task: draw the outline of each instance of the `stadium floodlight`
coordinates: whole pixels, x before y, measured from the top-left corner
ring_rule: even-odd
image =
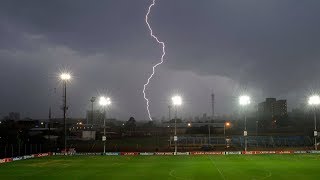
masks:
[[[250,104],[251,103],[250,98],[250,97],[246,95],[243,95],[239,97],[239,103],[241,106],[245,106]]]
[[[250,96],[246,95],[243,95],[239,97],[239,104],[244,107],[248,106],[251,102]],[[246,117],[246,113],[244,110],[244,115],[245,125],[243,135],[244,135],[245,143],[245,151],[247,151],[247,132]]]
[[[308,104],[312,106],[316,106],[320,104],[320,97],[318,95],[314,95],[309,97]]]
[[[178,96],[173,96],[172,98],[172,102],[174,106],[178,106],[182,105],[182,100],[181,96],[180,96],[176,95]]]
[[[175,110],[175,130],[174,134],[175,150],[175,156],[177,153],[177,139],[178,141],[177,132],[177,126],[176,122],[177,120],[177,112],[178,106],[181,106],[182,104],[182,100],[181,96],[177,95],[176,95],[171,98],[172,102],[173,106],[174,104]]]
[[[228,145],[228,143],[226,137],[226,128],[227,128],[231,126],[231,123],[229,122],[225,122],[224,125],[224,136],[226,148]]]
[[[106,107],[110,105],[111,105],[111,99],[109,97],[101,96],[99,99],[99,104],[103,107],[104,113],[103,119],[104,121],[104,137],[103,135],[102,140],[104,143],[104,148],[103,152],[105,155],[106,149]]]
[[[318,135],[317,131],[316,118],[317,118],[316,115],[316,108],[320,103],[320,99],[319,95],[314,95],[310,96],[308,100],[308,104],[313,107],[314,107],[314,142],[315,150],[317,150],[317,141],[316,139]]]
[[[226,128],[231,126],[231,123],[230,122],[226,122],[225,124],[224,122],[224,137],[226,134]]]
[[[94,102],[96,101],[96,97],[92,97],[90,100],[91,104],[91,124],[92,126],[94,119],[93,121],[94,117]],[[88,119],[90,118],[87,118],[87,124],[89,124]]]
[[[71,74],[69,73],[61,73],[60,78],[61,80],[66,81],[70,80],[71,78]]]
[[[99,104],[102,106],[107,106],[111,104],[111,99],[108,97],[101,96],[99,100]]]
[[[67,106],[67,82],[70,81],[71,77],[71,74],[66,72],[60,74],[60,80],[64,81],[63,82],[63,112],[64,128],[64,145],[65,155],[67,152],[67,137],[66,139],[67,135],[67,129],[66,116],[68,107]]]

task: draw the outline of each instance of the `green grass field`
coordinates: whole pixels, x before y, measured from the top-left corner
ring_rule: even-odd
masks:
[[[201,156],[70,156],[66,157],[62,156],[56,156],[17,161],[0,165],[0,180],[15,179],[104,179],[126,179],[130,180],[135,179],[178,179],[182,180],[201,179],[279,179],[320,179],[320,155],[310,154],[300,155],[223,155]]]

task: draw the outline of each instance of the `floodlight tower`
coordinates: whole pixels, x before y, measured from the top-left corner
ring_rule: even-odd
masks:
[[[312,95],[314,96],[310,96],[308,100],[308,104],[313,107],[314,113],[314,142],[315,150],[317,150],[317,133],[316,118],[316,113],[317,107],[320,103],[320,99],[319,95]]]
[[[60,76],[61,81],[62,79],[63,85],[63,112],[64,128],[64,149],[66,154],[67,152],[67,132],[66,117],[66,113],[68,108],[67,105],[67,89],[66,91],[67,86],[67,82],[70,81],[71,77],[72,76],[68,73],[62,73]]]
[[[226,128],[230,127],[231,123],[230,125],[230,122],[225,122],[224,125],[224,138],[226,135]]]
[[[251,102],[250,97],[246,95],[243,95],[239,97],[239,101],[240,107],[241,105],[244,109],[244,121],[245,119],[244,134],[243,132],[245,143],[245,151],[247,151],[247,132],[246,117],[246,108]]]
[[[96,97],[93,97],[90,99],[91,103],[91,125],[93,125],[94,111],[94,102],[96,101]],[[87,124],[90,124],[88,122],[87,120]]]
[[[230,122],[225,122],[224,125],[224,137],[226,148],[227,146],[226,133],[226,128],[228,128],[232,125],[231,124]]]
[[[172,98],[172,102],[175,109],[175,129],[174,134],[175,150],[175,156],[177,153],[177,139],[178,141],[177,132],[177,123],[176,125],[177,121],[176,123],[177,119],[177,114],[178,106],[181,106],[182,104],[182,100],[181,96],[175,95],[177,96],[173,96]]]
[[[103,152],[105,155],[106,149],[106,111],[108,106],[111,105],[111,99],[108,97],[101,96],[99,99],[99,103],[101,107],[102,105],[103,109],[103,114],[104,114],[103,116],[104,124],[103,128],[104,126],[104,137],[103,135],[102,140],[104,143],[104,148]]]

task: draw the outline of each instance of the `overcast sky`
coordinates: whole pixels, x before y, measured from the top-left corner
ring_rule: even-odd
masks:
[[[210,95],[213,89],[216,97],[216,114],[231,114],[236,108],[236,97],[244,91],[251,95],[255,104],[267,97],[272,97],[288,100],[289,108],[297,106],[304,101],[308,92],[319,89],[320,45],[320,1],[314,0],[305,1],[297,0],[218,0],[157,0],[150,16],[150,23],[155,33],[166,45],[165,63],[159,67],[147,90],[147,95],[150,99],[150,109],[153,117],[167,116],[171,95],[177,93],[183,95],[184,103],[180,113],[185,117],[200,115],[204,113],[211,114]],[[23,1],[19,0],[1,0],[0,5],[0,97],[0,117],[11,111],[20,111],[23,117],[46,118],[49,106],[52,106],[55,117],[61,117],[62,87],[57,77],[60,71],[66,69],[71,71],[74,77],[68,86],[69,117],[84,117],[86,109],[90,108],[90,97],[106,93],[114,102],[110,111],[110,116],[126,120],[133,115],[137,120],[147,119],[146,105],[142,93],[143,85],[152,71],[152,66],[160,61],[161,47],[151,38],[144,19],[148,7],[153,0],[56,0],[52,1],[34,0]]]

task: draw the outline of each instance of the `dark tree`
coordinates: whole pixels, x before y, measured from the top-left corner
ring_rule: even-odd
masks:
[[[130,131],[134,131],[136,126],[136,119],[135,121],[134,117],[130,117],[129,119],[125,124],[125,129]]]

